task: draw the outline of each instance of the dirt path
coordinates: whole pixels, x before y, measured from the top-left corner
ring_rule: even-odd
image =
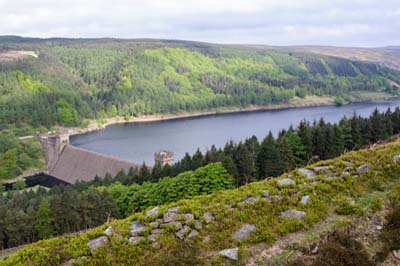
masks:
[[[340,219],[340,216],[333,214],[326,219],[314,225],[313,227],[306,231],[302,231],[290,234],[286,236],[281,238],[277,241],[271,245],[267,246],[261,244],[252,248],[251,252],[252,254],[248,260],[245,265],[250,266],[256,266],[260,265],[260,262],[264,263],[270,260],[271,258],[284,253],[290,251],[289,247],[292,243],[305,241],[310,237],[310,233],[313,233],[313,235],[320,235],[329,232],[332,228],[335,223]]]

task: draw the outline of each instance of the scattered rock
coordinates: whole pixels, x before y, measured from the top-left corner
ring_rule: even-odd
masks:
[[[89,241],[88,244],[87,244],[91,252],[92,253],[98,249],[107,245],[108,243],[108,238],[105,236],[102,236],[98,237]]]
[[[238,204],[240,206],[241,206],[249,204],[253,204],[259,200],[259,198],[257,197],[248,197],[248,198]]]
[[[136,245],[141,241],[145,240],[145,237],[139,236],[133,236],[135,237],[130,237],[128,240],[130,244]]]
[[[153,229],[151,232],[152,235],[161,234],[165,231],[162,229]]]
[[[151,242],[156,242],[157,238],[157,235],[153,234],[151,235],[149,235],[148,238]]]
[[[230,205],[226,204],[225,207],[229,210],[233,212],[235,209],[236,208],[234,208]]]
[[[309,202],[310,198],[310,196],[306,195],[307,196],[303,196],[301,199],[300,203],[305,205],[306,204]]]
[[[348,167],[352,167],[353,165],[353,163],[349,161],[341,161]]]
[[[195,226],[195,229],[199,230],[203,228],[203,226],[202,222],[201,222],[198,220],[196,220],[195,223],[194,228]]]
[[[316,245],[311,251],[312,254],[317,254],[319,249],[318,245]]]
[[[186,213],[186,214],[179,215],[181,216],[179,218],[183,220],[185,220],[186,223],[188,223],[194,220],[194,215],[190,213]]]
[[[146,215],[146,217],[149,217],[157,215],[159,210],[159,209],[158,205],[157,207],[155,207],[147,212]]]
[[[112,226],[111,226],[107,227],[107,228],[104,232],[105,235],[107,236],[111,236],[113,234],[113,230]]]
[[[393,253],[394,257],[399,260],[400,260],[400,250],[394,250]]]
[[[234,233],[234,238],[239,241],[249,237],[251,232],[255,230],[256,230],[256,226],[252,224],[244,224],[239,230]]]
[[[280,187],[287,186],[295,185],[295,181],[292,181],[294,180],[287,178],[283,178],[285,179],[277,179],[277,182]]]
[[[306,214],[305,212],[296,210],[294,209],[290,209],[292,210],[288,210],[281,213],[282,216],[288,218],[296,219],[300,220],[304,220],[304,218]]]
[[[173,226],[178,230],[182,228],[182,224],[181,222],[173,221],[175,222],[171,222],[164,224],[167,225]]]
[[[177,207],[175,207],[168,209],[168,211],[166,212],[173,213],[178,213],[178,212],[180,208],[178,205]]]
[[[186,234],[190,232],[191,230],[189,226],[185,225],[182,229],[177,232],[176,235],[179,239],[183,240]]]
[[[150,222],[149,225],[154,228],[158,228],[160,224],[160,222],[158,221],[152,221],[154,222]]]
[[[137,221],[133,221],[131,224],[130,231],[130,235],[132,236],[136,236],[141,232],[147,229],[147,227],[141,224]]]
[[[203,215],[204,221],[208,224],[212,221],[214,220],[214,216],[209,212],[205,212]]]
[[[376,230],[380,230],[379,231],[383,229],[384,228],[380,225],[376,225]]]
[[[262,193],[263,197],[269,197],[270,193],[269,190],[262,190]]]
[[[400,161],[400,155],[396,155],[394,156],[393,157],[393,162],[396,163],[399,161]]]
[[[238,248],[234,248],[230,249],[226,249],[219,252],[219,256],[220,255],[224,257],[228,258],[232,260],[238,260]]]
[[[316,176],[315,172],[309,169],[301,168],[299,170],[298,168],[298,172],[303,175],[305,175],[307,179],[311,179],[315,177]]]
[[[325,172],[329,170],[330,168],[330,166],[316,166],[318,167],[314,167],[314,171],[318,173],[323,172]]]
[[[73,266],[79,264],[85,260],[87,260],[87,256],[81,256],[83,257],[79,257],[75,259],[74,257],[74,259],[70,259],[70,260],[60,265],[63,266]]]
[[[199,234],[200,233],[196,230],[192,230],[191,233],[186,237],[189,239],[191,239],[197,237]]]
[[[276,195],[271,197],[271,202],[274,203],[275,203],[282,200],[282,196]]]
[[[178,218],[178,214],[174,212],[167,212],[163,214],[163,222],[166,223],[172,222],[177,220]]]
[[[346,170],[344,170],[341,175],[341,177],[346,176],[350,176],[350,172],[349,172]]]
[[[364,164],[360,166],[356,168],[356,169],[359,174],[364,174],[368,173],[372,170],[368,164]]]

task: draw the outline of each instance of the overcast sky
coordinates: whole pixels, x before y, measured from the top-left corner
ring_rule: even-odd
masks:
[[[310,44],[314,45],[369,46],[400,45],[400,0],[0,0],[0,35],[16,35],[36,37],[110,37],[133,38],[161,38],[194,40],[221,43],[232,43],[286,45]]]

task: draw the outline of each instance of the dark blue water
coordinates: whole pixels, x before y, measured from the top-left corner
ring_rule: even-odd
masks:
[[[339,107],[335,106],[314,107],[308,108],[264,111],[227,114],[153,122],[120,124],[109,126],[105,130],[83,135],[71,137],[71,143],[76,146],[120,157],[140,163],[144,161],[151,166],[154,161],[154,153],[160,150],[169,150],[174,152],[176,160],[182,158],[186,152],[194,153],[198,147],[203,151],[215,144],[217,147],[221,147],[229,140],[239,141],[254,135],[261,139],[271,130],[275,135],[282,129],[287,129],[290,125],[297,126],[300,121],[304,119],[311,121],[322,117],[328,122],[337,122],[344,116],[350,117],[355,113],[364,117],[369,116],[376,107],[383,112],[389,107],[393,110],[400,105],[400,100],[393,101],[382,101],[363,103],[358,103]]]

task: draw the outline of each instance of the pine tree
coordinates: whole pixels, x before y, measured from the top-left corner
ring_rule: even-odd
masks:
[[[298,134],[305,149],[305,156],[304,161],[308,161],[313,155],[313,140],[312,131],[309,123],[303,120],[303,121],[300,122],[298,129]]]
[[[138,183],[140,184],[147,181],[150,181],[151,177],[151,174],[148,168],[145,163],[144,161],[139,171],[138,176]]]
[[[268,136],[264,139],[261,145],[259,154],[257,160],[257,164],[259,171],[259,179],[261,179],[272,176],[277,176],[283,172],[283,168],[280,153],[278,149],[274,138],[271,132],[269,132]]]
[[[235,159],[236,162],[238,173],[239,178],[238,183],[239,186],[248,183],[253,180],[256,170],[253,163],[253,158],[246,145],[241,142],[240,142],[237,148],[236,161]]]
[[[36,214],[36,218],[34,227],[39,239],[45,239],[53,236],[53,231],[52,224],[53,220],[52,213],[49,202],[45,199],[42,199],[40,203],[39,208]]]
[[[160,179],[162,175],[163,169],[160,163],[158,162],[153,166],[151,174],[151,182],[156,182]]]
[[[277,148],[278,148],[281,159],[282,165],[282,169],[283,173],[285,171],[294,169],[296,164],[295,162],[295,158],[291,146],[288,141],[285,135],[280,135],[282,136],[279,136],[276,143],[277,143]]]

